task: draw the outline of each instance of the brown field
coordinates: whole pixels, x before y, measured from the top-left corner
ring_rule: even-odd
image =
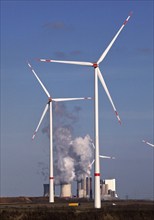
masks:
[[[6,197],[4,198],[0,198],[0,220],[78,220],[137,220],[154,220],[154,201],[138,200],[126,200],[106,201],[102,201],[102,209],[95,209],[94,206],[93,200],[77,199],[65,199],[55,198],[55,204],[49,204],[47,197]],[[80,206],[74,207],[69,207],[69,202],[80,203]]]

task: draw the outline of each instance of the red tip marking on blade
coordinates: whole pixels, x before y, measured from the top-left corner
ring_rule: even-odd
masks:
[[[121,126],[121,121],[119,117],[118,120],[118,121]]]
[[[116,115],[119,119],[119,116],[116,110],[115,112]]]
[[[126,21],[122,24],[125,25],[127,25],[125,24],[129,21],[128,20],[124,20]]]
[[[52,60],[47,59],[44,61],[48,62],[52,62]]]
[[[132,16],[133,12],[132,10],[129,14],[129,16]]]
[[[119,116],[116,110],[115,113],[119,123],[121,124],[121,121]]]
[[[100,173],[94,173],[94,176],[100,176]]]
[[[123,25],[126,25],[133,12],[131,11],[129,14],[128,18],[124,21]]]

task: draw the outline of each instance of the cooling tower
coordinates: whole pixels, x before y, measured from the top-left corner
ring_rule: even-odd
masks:
[[[72,197],[71,186],[70,182],[69,184],[61,184],[61,192],[60,196],[63,198],[68,198]]]

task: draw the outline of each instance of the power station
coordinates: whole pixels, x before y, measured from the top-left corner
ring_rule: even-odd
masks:
[[[118,197],[116,193],[116,180],[114,179],[104,179],[106,180],[101,180],[100,182],[101,196],[101,200],[110,200],[118,198]]]
[[[81,198],[93,199],[92,182],[92,177],[90,176],[83,175],[82,179],[78,180],[77,181],[76,196],[74,197]],[[118,199],[118,197],[116,191],[116,179],[108,179],[102,180],[101,178],[100,183],[100,192],[101,200],[107,200]],[[72,190],[72,184],[70,183],[63,183],[61,184],[60,185],[60,197],[63,198],[71,198],[73,197]],[[48,197],[49,195],[49,184],[43,184],[44,188],[44,191],[43,196]]]
[[[84,176],[82,179],[77,181],[77,197],[80,198],[88,198],[92,199],[92,177],[90,177]]]

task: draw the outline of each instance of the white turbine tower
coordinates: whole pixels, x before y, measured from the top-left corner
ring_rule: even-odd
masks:
[[[46,62],[51,62],[67,64],[71,64],[87,66],[93,67],[94,69],[95,81],[94,79],[95,97],[95,103],[94,107],[95,113],[95,138],[95,174],[94,172],[95,180],[95,190],[94,207],[97,208],[101,208],[101,204],[100,187],[100,171],[99,152],[99,132],[98,113],[98,77],[106,93],[113,108],[117,118],[120,123],[121,123],[120,118],[118,114],[116,109],[109,92],[103,77],[99,68],[99,64],[103,61],[110,49],[122,30],[130,18],[132,13],[131,12],[120,28],[110,43],[100,57],[97,62],[90,62],[70,61],[55,60],[47,59],[39,59],[39,61]]]
[[[49,168],[50,172],[49,177],[49,202],[52,203],[54,202],[54,183],[53,166],[53,130],[52,121],[53,123],[52,116],[52,102],[70,101],[77,100],[87,100],[92,99],[91,97],[79,98],[52,98],[47,90],[39,78],[34,70],[30,64],[29,62],[28,65],[38,81],[46,94],[48,98],[48,101],[43,112],[37,127],[32,137],[32,139],[34,139],[37,132],[42,122],[44,117],[48,110],[49,108],[50,116],[50,136],[49,134],[50,140],[50,154],[49,152],[50,157]]]
[[[154,144],[152,144],[144,140],[141,141],[143,142],[150,146],[154,147]]]

